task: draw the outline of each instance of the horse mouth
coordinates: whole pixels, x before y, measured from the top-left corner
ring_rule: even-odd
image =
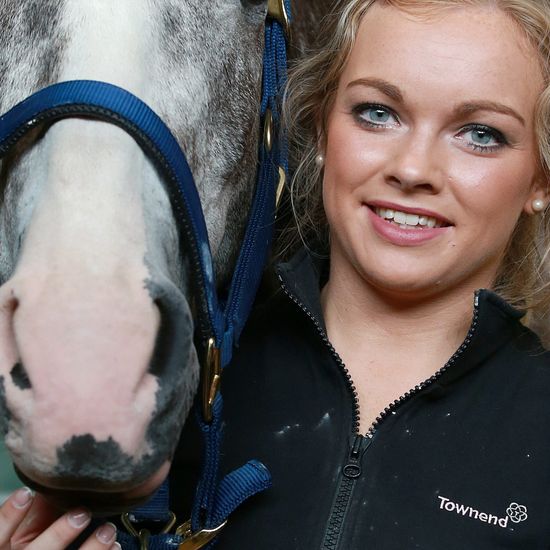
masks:
[[[95,517],[119,515],[144,504],[152,495],[158,487],[158,482],[153,478],[137,486],[113,488],[106,483],[95,480],[93,482],[94,489],[82,488],[74,488],[83,483],[80,479],[78,484],[67,478],[63,478],[63,487],[52,487],[34,480],[25,475],[21,470],[14,466],[16,472],[21,481],[30,488],[39,493],[54,506],[65,511],[79,507],[84,507],[89,509]],[[85,483],[84,487],[90,485]]]

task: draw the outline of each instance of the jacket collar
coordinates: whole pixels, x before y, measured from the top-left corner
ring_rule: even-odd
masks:
[[[457,380],[474,368],[482,364],[503,347],[530,331],[519,322],[525,313],[516,309],[495,293],[486,289],[482,289],[475,292],[474,304],[470,329],[463,343],[449,361],[453,363],[445,371],[438,381],[441,386],[446,386]],[[457,358],[453,362],[453,357]]]
[[[472,323],[466,339],[449,360],[443,373],[437,380],[435,387],[443,387],[462,377],[469,371],[482,363],[506,344],[530,331],[519,322],[525,313],[514,308],[494,292],[484,289],[476,291],[473,303]],[[313,315],[322,328],[326,331],[320,299],[320,290],[328,277],[328,267],[329,263],[327,259],[313,258],[307,250],[303,249],[289,261],[278,265],[276,271],[287,291]]]
[[[290,294],[300,302],[315,318],[322,328],[326,331],[321,304],[321,298],[320,293],[321,289],[328,278],[328,269],[329,263],[327,258],[313,258],[306,249],[302,249],[288,261],[277,265],[275,271]]]

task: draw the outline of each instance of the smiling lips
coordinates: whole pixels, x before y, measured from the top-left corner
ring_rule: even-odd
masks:
[[[376,232],[385,240],[393,244],[400,246],[415,246],[423,244],[435,238],[440,236],[451,228],[452,224],[446,220],[421,211],[411,211],[407,212],[386,206],[370,205],[366,205],[369,217]]]

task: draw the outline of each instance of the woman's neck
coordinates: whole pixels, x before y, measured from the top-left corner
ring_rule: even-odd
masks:
[[[429,378],[443,366],[464,340],[472,320],[473,310],[474,288],[460,288],[415,299],[411,296],[385,292],[371,285],[357,274],[348,274],[331,266],[329,281],[322,291],[321,300],[329,339],[345,364],[357,390],[361,413],[361,431],[365,432],[380,412],[390,403],[418,384]]]
[[[458,344],[464,339],[472,318],[473,298],[474,288],[458,288],[448,292],[425,296],[415,299],[410,296],[385,291],[378,289],[362,279],[347,277],[342,273],[332,271],[329,280],[323,289],[321,300],[328,334],[340,335],[356,347],[373,341],[381,341],[386,344],[389,338],[394,346],[414,344],[416,347],[422,340],[428,340],[432,346],[438,340],[449,341]]]

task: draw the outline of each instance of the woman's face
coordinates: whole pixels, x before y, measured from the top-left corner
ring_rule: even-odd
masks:
[[[396,294],[417,296],[466,285],[468,289],[491,286],[510,236],[522,211],[532,214],[532,199],[546,197],[541,190],[546,184],[537,177],[537,147],[534,128],[535,104],[544,84],[537,55],[514,24],[500,10],[466,7],[445,11],[427,18],[419,18],[390,7],[373,6],[363,19],[351,56],[343,72],[327,124],[325,145],[324,204],[331,230],[331,268],[361,278],[370,285]]]

